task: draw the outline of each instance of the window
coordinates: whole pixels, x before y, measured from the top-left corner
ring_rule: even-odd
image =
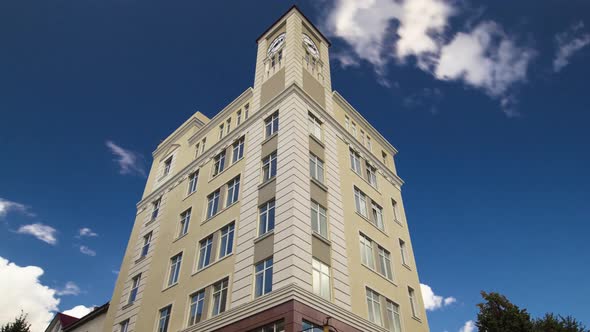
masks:
[[[411,287],[408,287],[408,291],[409,299],[412,311],[412,313],[414,317],[418,317],[418,313],[417,310],[415,292]]]
[[[133,278],[132,281],[132,285],[128,300],[129,305],[130,304],[132,303],[136,300],[139,284],[140,284],[141,274],[139,274]]]
[[[361,140],[362,145],[365,146],[365,134],[363,130],[360,130]]]
[[[152,232],[149,232],[148,234],[144,236],[144,241],[141,252],[141,256],[140,257],[142,258],[146,256],[147,256],[149,249],[152,237]]]
[[[263,159],[262,172],[263,178],[263,182],[267,181],[276,176],[277,170],[277,156],[276,151],[275,151]]]
[[[305,320],[303,320],[302,325],[302,331],[309,332],[322,332],[324,331],[322,326],[320,325],[315,324]]]
[[[380,302],[380,295],[367,287],[366,292],[368,311],[368,319],[375,324],[382,325],[381,313]]]
[[[220,191],[219,189],[214,192],[208,196],[207,217],[208,219],[213,217],[218,212],[219,208],[219,203]]]
[[[220,245],[219,258],[221,258],[226,256],[232,253],[233,249],[234,231],[235,227],[233,223],[227,226],[226,226],[221,229],[221,234]]]
[[[391,261],[390,254],[388,251],[383,248],[379,246],[378,248],[379,256],[379,272],[388,279],[392,280],[393,279],[393,275],[391,265]]]
[[[212,316],[215,316],[221,313],[223,313],[226,309],[227,295],[228,289],[228,279],[225,279],[213,285],[213,303]]]
[[[369,267],[369,268],[374,269],[374,262],[373,245],[372,240],[361,234],[360,237],[361,258],[361,262]]]
[[[371,203],[372,209],[372,221],[376,227],[377,226],[379,229],[383,230],[384,228],[383,218],[382,213],[382,208],[374,202]]]
[[[157,332],[167,332],[170,319],[171,312],[172,306],[170,305],[160,310],[160,313]]]
[[[272,285],[273,263],[273,258],[271,257],[258,263],[255,267],[255,297],[257,297],[268,293],[272,291]]]
[[[182,259],[182,253],[179,254],[171,258],[170,263],[170,271],[169,275],[168,286],[170,286],[178,282],[179,275]]]
[[[240,110],[238,110],[236,116],[236,124],[238,127],[241,123],[242,111]]]
[[[259,211],[260,216],[259,217],[259,236],[265,234],[270,231],[274,229],[275,219],[275,203],[274,199],[260,206]]]
[[[203,316],[204,300],[205,296],[205,292],[206,291],[202,290],[190,296],[189,320],[188,325],[190,326],[195,324],[199,322]]]
[[[251,332],[285,332],[284,321],[285,320],[279,320],[281,321],[274,322],[270,324],[268,324],[262,327],[260,327],[250,331]]]
[[[170,172],[172,161],[173,157],[169,157],[164,163],[164,170],[163,175],[165,176],[169,174]]]
[[[355,206],[357,213],[361,214],[362,216],[367,217],[367,208],[366,195],[361,191],[357,188],[355,186],[354,190],[355,202]]]
[[[391,199],[392,204],[392,208],[393,212],[394,220],[395,221],[399,223],[400,222],[398,217],[397,208],[397,202],[393,199]]]
[[[366,163],[366,167],[367,181],[375,188],[377,188],[377,179],[376,168],[372,166],[368,163]]]
[[[229,133],[231,129],[231,118],[229,118],[228,120],[227,118],[226,125],[226,132]]]
[[[361,174],[361,170],[360,155],[356,152],[354,150],[350,149],[350,157],[351,167],[354,172],[360,175]]]
[[[391,301],[387,299],[387,319],[389,324],[389,330],[393,332],[401,332],[401,322],[399,310],[399,306]]]
[[[310,154],[310,177],[322,183],[324,182],[324,165],[323,161],[313,154]]]
[[[265,130],[266,136],[264,137],[268,138],[279,130],[279,114],[280,113],[276,112],[272,114],[272,115],[265,119]]]
[[[325,208],[317,203],[311,200],[311,218],[312,230],[327,239],[328,238],[327,223],[327,213]]]
[[[201,153],[200,148],[200,143],[197,143],[195,146],[195,157],[198,157],[200,154]]]
[[[155,220],[157,217],[159,213],[159,209],[161,204],[161,198],[158,198],[157,200],[152,203],[153,210],[152,213],[151,220]]]
[[[190,194],[196,191],[198,179],[198,170],[197,172],[191,173],[189,176],[188,190],[188,194]]]
[[[225,150],[223,151],[214,157],[213,176],[215,176],[222,172],[224,170],[225,166]]]
[[[350,130],[350,121],[348,116],[345,116],[345,126],[346,130]]]
[[[249,104],[247,104],[244,106],[245,110],[245,119],[248,119],[249,115]]]
[[[314,136],[319,140],[323,139],[322,138],[321,133],[321,123],[318,118],[317,118],[309,112],[308,117],[308,125],[309,133]]]
[[[204,153],[205,149],[206,150],[206,137],[202,139],[202,141],[201,148],[202,146],[201,154]]]
[[[400,251],[402,260],[402,264],[406,265],[406,266],[410,265],[408,263],[407,250],[405,242],[403,240],[399,239]]]
[[[199,246],[199,253],[198,270],[200,270],[208,266],[211,262],[211,253],[213,241],[213,236],[209,236],[209,237],[205,239],[200,241]]]
[[[230,181],[227,185],[228,189],[227,190],[227,194],[226,207],[231,205],[238,201],[239,195],[240,180],[240,176],[238,176]]]
[[[367,135],[366,145],[367,149],[372,152],[372,146],[371,137]]]
[[[219,125],[219,133],[218,138],[221,139],[223,138],[224,134],[224,125],[223,123]]]
[[[119,331],[122,332],[128,332],[129,328],[129,320],[127,319],[119,324],[120,328]]]
[[[386,152],[382,151],[382,156],[383,164],[387,166],[388,164],[388,157]]]
[[[241,137],[235,142],[233,144],[232,163],[234,163],[238,161],[243,158],[245,137]]]
[[[180,237],[186,234],[188,231],[190,220],[191,214],[191,210],[190,208],[181,214],[181,218],[179,234],[178,236]]]
[[[351,132],[352,134],[356,139],[357,135],[356,125],[353,121],[351,124]]]
[[[312,276],[313,292],[318,295],[326,299],[330,300],[331,297],[330,292],[330,267],[327,265],[314,258],[312,261]]]

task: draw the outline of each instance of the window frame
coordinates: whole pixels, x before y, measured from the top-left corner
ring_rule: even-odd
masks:
[[[170,287],[178,283],[178,279],[179,281],[183,253],[181,252],[177,254],[170,258],[170,265],[168,273],[169,273],[167,284],[167,287]]]
[[[372,223],[379,229],[383,231],[385,229],[383,217],[383,208],[378,204],[374,201],[371,200],[371,214],[370,218]]]
[[[383,247],[378,246],[378,263],[379,273],[389,280],[394,280],[394,275],[393,266],[391,258],[391,253]]]
[[[189,309],[188,326],[194,325],[202,320],[204,315],[204,304],[205,298],[206,292],[205,294],[205,289],[202,289],[189,295]],[[197,315],[200,309],[200,316]]]
[[[310,177],[315,180],[323,184],[324,182],[324,161],[314,154],[310,152],[309,163],[310,161]]]
[[[273,272],[273,268],[274,262],[272,256],[262,260],[255,264],[254,269],[254,297],[257,298],[272,292]],[[267,286],[270,288],[267,291]],[[258,283],[260,279],[260,284]],[[259,280],[259,276],[261,277]]]
[[[159,198],[152,202],[152,210],[151,219],[149,220],[154,220],[158,217],[160,208],[161,206],[161,202],[162,198],[160,196]]]
[[[150,249],[153,233],[151,230],[150,232],[143,236],[144,242],[141,249],[140,258],[146,257],[149,252],[149,247]]]
[[[226,150],[223,150],[215,156],[214,157],[213,172],[212,176],[216,176],[223,172],[225,169]]]
[[[206,215],[207,219],[209,219],[213,217],[219,213],[220,207],[220,198],[221,194],[220,189],[218,189],[213,192],[207,196],[207,206]]]
[[[378,168],[374,167],[367,162],[366,163],[366,175],[367,181],[370,185],[376,189],[378,188],[377,183],[377,169]]]
[[[131,304],[135,302],[137,298],[138,289],[141,281],[141,273],[138,274],[132,278],[132,283],[128,298],[128,304]]]
[[[119,323],[119,332],[128,332],[129,330],[129,319],[125,319],[125,320]]]
[[[399,304],[396,303],[388,299],[386,299],[386,306],[387,318],[389,322],[389,325],[390,331],[395,332],[402,332],[401,317],[400,308]]]
[[[159,314],[157,332],[167,332],[169,327],[171,314],[172,310],[172,306],[171,304],[164,307],[159,310]],[[166,313],[165,317],[161,315],[165,312],[167,312]],[[162,326],[162,321],[164,318],[164,326]]]
[[[311,217],[311,227],[313,232],[317,234],[326,239],[330,238],[328,237],[328,213],[327,209],[317,202],[311,199],[311,205],[310,209]],[[321,231],[323,227],[324,232]]]
[[[313,136],[320,141],[322,141],[322,123],[319,118],[310,112],[308,114],[308,128],[309,134]]]
[[[188,187],[188,191],[187,195],[189,195],[195,192],[196,192],[198,181],[199,172],[198,170],[194,172],[192,172],[189,176]]]
[[[187,234],[190,225],[190,221],[192,213],[192,208],[188,208],[188,209],[181,213],[180,227],[178,235],[178,239],[179,238]]]
[[[375,242],[365,235],[361,233],[359,235],[359,239],[361,254],[361,263],[366,266],[372,270],[375,270],[375,261],[373,243]]]
[[[277,176],[277,151],[273,151],[273,152],[269,154],[262,159],[262,181],[263,183],[269,181]]]
[[[227,307],[227,301],[229,281],[227,278],[225,278],[213,284],[212,299],[211,317],[216,316],[226,311]],[[215,302],[218,301],[218,303]]]
[[[233,204],[234,204],[239,201],[240,187],[240,175],[238,175],[231,180],[225,185],[227,185],[226,198],[226,207],[228,207]]]
[[[354,189],[354,193],[355,209],[357,213],[366,218],[369,218],[368,213],[367,195],[365,193],[355,186]]]
[[[368,320],[380,326],[383,326],[383,322],[381,310],[381,306],[380,299],[381,295],[378,293],[367,287],[366,290],[366,299],[368,311]]]
[[[235,223],[233,222],[223,227],[220,231],[219,250],[219,259],[223,258],[232,254],[233,252],[233,244],[235,236]]]
[[[327,300],[331,300],[331,293],[332,295],[331,286],[331,270],[330,266],[315,258],[312,258],[312,291],[316,294]],[[327,280],[325,279],[327,276]]]
[[[402,261],[402,265],[409,266],[408,262],[409,260],[407,249],[406,242],[400,238],[399,241],[400,249],[400,253]]]
[[[410,305],[413,317],[418,318],[419,318],[417,306],[416,300],[417,302],[415,290],[412,287],[408,286],[408,295],[410,303]]]
[[[232,164],[237,162],[243,158],[245,142],[245,138],[246,137],[242,136],[232,144]]]
[[[358,174],[356,175],[361,175],[362,173],[361,160],[360,154],[351,148],[349,149],[350,153],[350,166],[354,173]]]
[[[274,198],[259,206],[259,210],[258,237],[262,236],[274,230],[276,220],[275,219],[275,213],[276,203]]]
[[[276,111],[270,115],[264,120],[265,130],[265,138],[269,138],[270,137],[279,131],[279,113],[280,112]]]
[[[199,241],[199,252],[197,264],[197,272],[204,269],[213,263],[212,257],[211,252],[212,254],[213,242],[213,235],[210,235],[205,238]]]
[[[172,162],[173,160],[173,156],[171,156],[165,160],[164,163],[163,176],[166,176],[170,174]]]

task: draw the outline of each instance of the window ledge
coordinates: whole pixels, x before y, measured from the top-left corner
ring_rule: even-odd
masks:
[[[233,250],[232,253],[228,254],[225,256],[221,258],[220,258],[206,266],[193,272],[191,275],[191,277],[196,275],[203,271],[204,271],[210,268],[220,262],[233,255]]]
[[[235,165],[237,165],[239,162],[240,161],[244,159],[245,158],[243,158],[233,163],[232,163],[228,165],[220,172],[216,174],[211,176],[211,177],[208,181],[208,183],[210,183],[220,176],[225,173]]]
[[[256,243],[263,240],[264,239],[274,234],[274,229],[272,230],[267,232],[261,235],[254,239],[254,243]]]
[[[217,213],[210,217],[202,221],[201,224],[202,225],[206,223],[215,218],[227,210],[238,204],[240,200],[238,198],[238,200],[218,211]]]
[[[420,318],[413,315],[412,314],[412,318],[417,321],[421,323],[422,323],[422,320]]]
[[[328,245],[331,246],[331,241],[325,237],[318,233],[312,230],[312,236],[316,237],[318,239]]]
[[[137,264],[146,259],[147,255],[143,256],[142,256],[136,260],[135,259],[135,264]]]
[[[276,181],[276,176],[275,176],[271,178],[258,185],[258,188],[259,190],[269,184]]]
[[[317,143],[323,148],[325,149],[325,144],[320,140],[322,139],[318,138],[314,135],[310,133],[309,132],[309,137],[315,141]]]
[[[131,307],[132,307],[135,302],[136,301],[132,302],[131,302],[124,305],[121,309],[121,310],[125,310]]]
[[[162,293],[163,292],[178,285],[179,283],[178,281],[174,283],[165,287],[166,288],[162,289]]]
[[[183,199],[183,201],[187,199],[193,195],[198,191],[196,190],[186,195]]]
[[[410,266],[404,263],[402,263],[402,267],[403,266],[407,269],[411,271],[412,270]]]
[[[263,140],[261,144],[262,145],[263,145],[274,138],[274,137],[278,135],[278,131],[276,131],[268,137]]]
[[[312,177],[311,179],[310,177],[311,181],[312,182],[319,186],[320,188],[326,192],[328,192],[328,187],[324,184]]]
[[[380,195],[382,195],[378,187],[378,186],[372,184],[361,174],[357,173],[354,169],[350,168],[353,173],[354,173],[373,189]]]
[[[396,218],[394,218],[394,222],[398,224],[402,227],[403,227],[403,225],[401,221]]]
[[[186,233],[182,235],[177,237],[177,238],[172,241],[172,243],[174,243],[178,241],[188,235],[188,230]]]
[[[361,262],[361,265],[368,269],[374,273],[378,275],[382,278],[396,287],[398,287],[397,283],[393,280],[388,278],[379,272],[375,269],[372,268]]]
[[[358,211],[355,211],[356,214],[363,219],[369,224],[382,233],[386,236],[389,237],[388,233],[383,229],[383,230],[378,227],[378,226],[373,223],[373,221],[359,213]]]
[[[156,221],[157,220],[157,216],[156,218],[152,218],[147,222],[143,225],[146,226],[146,227],[150,225]]]

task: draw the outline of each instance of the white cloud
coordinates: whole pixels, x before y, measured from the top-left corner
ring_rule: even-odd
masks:
[[[32,331],[43,331],[53,316],[52,312],[57,311],[60,300],[55,297],[56,291],[42,284],[39,279],[43,275],[44,271],[40,267],[34,266],[21,267],[11,262],[4,258],[0,257],[0,295],[0,309],[0,325],[4,324],[12,320],[23,312],[28,314],[28,319],[32,326]]]
[[[30,235],[34,236],[38,239],[51,245],[55,245],[57,242],[56,233],[58,232],[53,227],[39,223],[33,223],[35,224],[25,225],[21,226],[17,231],[17,233]]]
[[[444,298],[443,296],[437,295],[434,293],[431,287],[425,284],[420,284],[422,296],[423,298],[424,306],[426,310],[433,311],[452,304],[456,302],[456,298],[452,297],[448,297]]]
[[[438,80],[459,81],[483,91],[491,97],[499,100],[507,115],[514,115],[513,107],[515,99],[508,91],[516,83],[525,81],[529,64],[535,53],[532,49],[517,44],[514,38],[507,35],[497,23],[490,21],[481,23],[469,32],[460,32],[454,35],[449,43],[445,33],[449,28],[449,19],[460,12],[450,1],[440,0],[334,0],[334,5],[328,13],[327,28],[330,34],[343,39],[352,47],[353,55],[372,64],[379,78],[385,75],[385,65],[391,60],[401,65],[409,58],[415,58],[418,68],[433,75]],[[344,67],[355,63],[355,59],[349,54],[343,52],[344,56],[335,56]]]
[[[26,205],[19,203],[0,198],[0,218],[2,218],[6,216],[9,212],[19,212],[29,216],[34,216],[34,215]]]
[[[62,313],[73,317],[80,318],[86,315],[94,310],[94,307],[87,307],[83,305],[78,305],[70,309],[65,311]]]
[[[56,295],[61,295],[59,296],[68,295],[79,295],[81,291],[78,285],[71,281],[68,281],[64,287],[63,289],[59,290],[56,291]]]
[[[587,33],[581,34],[580,30],[584,28],[583,22],[575,24],[567,31],[559,34],[555,37],[558,49],[553,64],[553,68],[555,72],[558,72],[569,64],[570,59],[573,54],[590,44],[590,34]]]
[[[79,233],[77,237],[98,237],[98,234],[90,229],[91,228],[84,227],[79,230]]]
[[[474,321],[470,320],[469,319],[459,331],[460,332],[474,332],[476,329]]]
[[[79,248],[80,252],[83,254],[90,256],[96,256],[96,251],[93,250],[86,246],[82,245]]]
[[[127,174],[133,175],[133,174],[137,175],[146,176],[144,168],[142,164],[142,160],[141,156],[137,153],[123,148],[111,141],[106,141],[106,146],[110,149],[112,154],[116,157],[113,161],[115,161],[118,165],[120,174],[128,175]]]

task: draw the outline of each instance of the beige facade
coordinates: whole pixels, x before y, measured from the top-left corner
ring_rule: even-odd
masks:
[[[329,42],[294,6],[259,38],[254,84],[211,119],[197,112],[157,147],[142,199],[137,205],[137,214],[105,322],[104,332],[117,332],[126,326],[128,331],[161,331],[160,327],[166,325],[166,331],[202,331],[231,330],[228,324],[237,324],[289,301],[296,301],[356,331],[429,331],[401,195],[402,180],[397,176],[393,157],[397,151],[356,111],[331,86],[329,59]],[[282,328],[287,331],[301,331],[303,321],[289,320]]]

